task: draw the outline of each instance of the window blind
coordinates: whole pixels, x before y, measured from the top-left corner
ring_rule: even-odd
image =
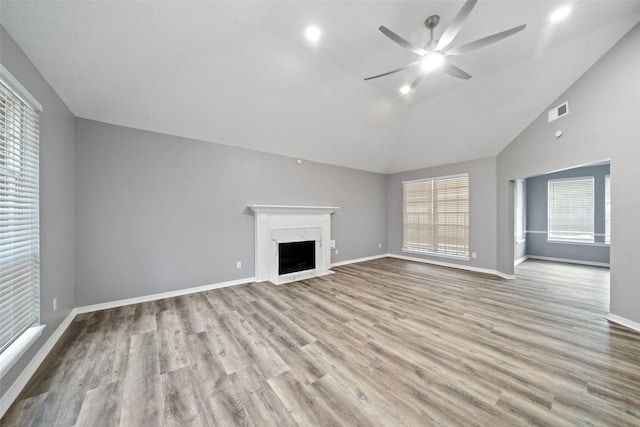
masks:
[[[455,176],[404,182],[403,187],[404,202],[403,223],[403,250],[426,252],[463,256],[468,256],[469,250],[468,236],[469,216],[469,181],[468,174]]]
[[[605,175],[605,243],[610,245],[611,241],[611,222],[610,213],[611,209],[610,190],[610,175]]]
[[[4,350],[25,331],[38,322],[39,310],[39,112],[26,103],[11,90],[4,82],[0,81],[0,353]]]
[[[558,241],[594,242],[594,177],[588,177],[548,180],[548,239]]]

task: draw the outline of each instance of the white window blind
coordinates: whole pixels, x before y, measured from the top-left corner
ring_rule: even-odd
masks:
[[[469,250],[468,234],[469,220],[469,181],[468,174],[455,176],[404,182],[403,187],[404,200],[403,229],[403,250],[459,256],[468,256]]]
[[[611,211],[610,188],[610,175],[605,175],[605,243],[610,245],[611,241],[611,216],[610,218]]]
[[[548,180],[548,239],[556,241],[594,242],[594,177],[588,177]]]
[[[39,112],[16,95],[4,82],[0,81],[0,354],[28,329],[39,322]]]

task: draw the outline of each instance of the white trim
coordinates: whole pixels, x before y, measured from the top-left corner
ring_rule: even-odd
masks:
[[[378,259],[387,257],[391,256],[388,254],[381,254],[377,255],[366,257],[337,262],[331,264],[331,268],[350,264],[364,262]]]
[[[1,63],[0,65],[0,80],[8,87],[24,102],[36,110],[41,113],[43,109],[42,105],[38,101]]]
[[[640,323],[633,321],[617,315],[610,313],[609,313],[607,317],[608,320],[617,324],[622,325],[635,331],[640,332]]]
[[[249,205],[249,207],[254,213],[283,214],[330,214],[340,209],[339,207],[323,206],[306,206],[284,205]]]
[[[454,259],[464,261],[468,261],[471,259],[469,256],[449,254],[445,253],[428,251],[426,250],[411,249],[404,247],[401,250],[406,253],[411,253],[421,255],[432,256],[444,258]]]
[[[528,256],[526,255],[514,261],[514,266],[515,266],[527,260],[528,258]]]
[[[7,348],[0,354],[0,379],[4,376],[31,346],[38,338],[41,334],[46,325],[40,325],[31,327],[25,331]]]
[[[155,294],[108,302],[78,307],[75,309],[78,314],[125,306],[128,305],[152,301],[195,293],[232,286],[255,282],[255,277],[250,278],[240,279],[196,287],[195,287]]]
[[[547,237],[546,242],[552,244],[557,244],[580,245],[600,247],[611,247],[610,243],[598,242],[593,241],[593,242],[586,241],[574,240],[551,239]],[[528,230],[524,233],[531,234],[548,234],[548,231],[532,230]],[[604,233],[594,233],[594,237],[606,237]]]
[[[526,230],[525,233],[540,234],[546,234],[549,232],[542,230]],[[593,232],[594,236],[599,237],[605,236],[605,233],[594,233]]]
[[[68,327],[77,313],[76,309],[72,309],[67,316],[61,323],[23,370],[17,378],[2,396],[0,399],[0,418],[4,415],[23,389],[54,346]]]
[[[470,271],[494,275],[506,279],[515,279],[515,275],[508,275],[504,273],[494,270],[451,263],[444,262],[433,260],[406,256],[393,254],[387,254],[388,257],[399,259],[424,263],[453,268]]]
[[[269,280],[268,281],[275,285],[282,285],[292,283],[298,281],[306,280],[310,279],[324,276],[334,274],[334,272],[329,270],[318,270],[312,269],[308,270],[290,273],[278,276]]]
[[[549,261],[577,264],[593,266],[604,267],[610,268],[610,263],[605,263],[589,261],[577,260],[561,258],[549,257],[533,255],[527,255],[528,259],[533,259]]]
[[[585,246],[602,247],[610,247],[610,244],[599,242],[593,242],[573,240],[557,240],[547,239],[546,242],[550,244],[557,244],[580,245]]]

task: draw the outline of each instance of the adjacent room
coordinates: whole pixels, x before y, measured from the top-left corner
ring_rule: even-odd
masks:
[[[0,426],[207,426],[640,425],[640,246],[640,198],[635,186],[640,158],[640,0],[259,1],[32,1],[0,0]]]

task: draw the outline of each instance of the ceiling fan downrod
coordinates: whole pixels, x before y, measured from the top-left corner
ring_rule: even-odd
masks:
[[[440,20],[440,16],[438,15],[430,15],[425,21],[425,25],[428,30],[429,28],[430,34],[430,39],[425,46],[426,51],[427,50],[434,50],[435,48],[435,43],[433,35],[433,30],[438,24]]]

